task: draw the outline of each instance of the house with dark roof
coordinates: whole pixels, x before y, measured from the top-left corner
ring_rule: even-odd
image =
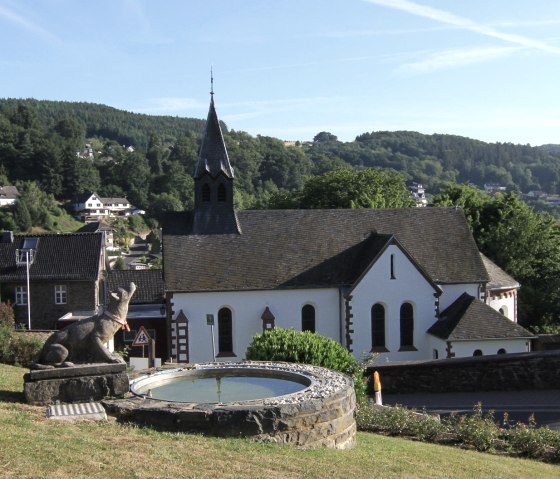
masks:
[[[109,250],[114,249],[114,234],[115,230],[103,220],[91,222],[85,225],[75,232],[80,233],[95,233],[99,232],[103,234],[105,247]]]
[[[208,361],[213,359],[210,323],[216,326],[216,358],[227,361],[242,361],[251,338],[257,333],[272,327],[292,328],[316,332],[340,342],[358,357],[374,352],[389,360],[410,360],[472,355],[480,350],[484,354],[528,351],[530,334],[483,302],[490,277],[469,229],[463,211],[455,208],[358,209],[350,210],[235,210],[233,202],[234,170],[230,163],[216,112],[212,93],[205,134],[194,173],[195,203],[193,211],[170,214],[163,223],[164,283],[166,294],[171,342],[170,357],[178,361]],[[461,335],[461,340],[473,339],[469,344],[448,340],[463,329],[464,321],[475,328],[482,323],[492,331],[491,338],[469,326]],[[474,298],[476,310],[464,307],[465,298]]]
[[[18,198],[19,198],[20,194],[16,186],[6,186],[0,185],[0,207],[9,206],[14,204]]]
[[[86,233],[27,235],[13,235],[10,231],[2,234],[0,242],[0,292],[2,301],[9,300],[13,302],[16,322],[27,328],[48,330],[56,328],[58,319],[70,312],[79,311],[97,312],[104,302],[105,251],[102,233]]]

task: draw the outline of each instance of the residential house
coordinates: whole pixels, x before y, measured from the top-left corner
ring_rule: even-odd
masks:
[[[316,332],[340,342],[358,357],[375,351],[384,360],[411,360],[498,353],[527,351],[529,333],[483,302],[490,279],[461,209],[449,208],[354,209],[348,210],[235,210],[233,202],[234,171],[228,157],[212,96],[205,134],[194,173],[195,201],[194,211],[169,214],[163,225],[164,279],[171,339],[169,355],[173,360],[197,362],[213,360],[211,322],[216,326],[216,357],[225,361],[241,361],[253,335],[271,327],[279,327]],[[476,329],[483,322],[488,322],[484,329]]]
[[[415,182],[411,182],[408,186],[410,192],[413,200],[414,200],[417,207],[426,207],[428,203],[425,193],[425,189],[422,184]]]
[[[99,197],[95,192],[87,192],[76,197],[70,207],[80,219],[87,222],[96,221],[104,217],[123,215],[135,209],[126,198],[113,197],[105,198]]]
[[[10,300],[14,303],[16,322],[23,326],[44,330],[55,329],[58,319],[69,312],[78,311],[97,311],[104,303],[104,291],[105,253],[102,233],[45,234],[41,235],[15,235],[7,232],[2,235],[0,243],[0,290],[2,301]],[[29,280],[29,291],[27,286]]]
[[[14,204],[18,198],[19,198],[20,194],[16,186],[0,186],[0,207],[9,206]]]

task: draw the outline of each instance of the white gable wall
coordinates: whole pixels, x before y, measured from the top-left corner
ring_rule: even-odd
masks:
[[[189,321],[189,358],[191,362],[212,361],[211,327],[206,324],[206,314],[213,314],[215,319],[214,334],[217,354],[218,352],[218,311],[225,306],[232,311],[233,345],[235,357],[219,357],[219,361],[239,361],[244,359],[247,348],[253,336],[262,332],[262,315],[267,305],[275,318],[275,326],[283,328],[292,328],[301,331],[301,310],[304,305],[311,304],[315,309],[316,332],[340,342],[340,297],[338,289],[324,289],[278,290],[256,291],[222,292],[188,293],[175,293],[172,300],[175,317],[181,309]]]
[[[443,291],[443,292],[439,299],[439,309],[441,313],[448,307],[465,292],[474,297],[480,300],[480,292],[479,285],[475,283],[469,284],[441,284],[439,285]]]
[[[436,322],[434,288],[397,245],[390,245],[361,280],[352,292],[352,309],[354,328],[353,343],[352,347],[355,356],[359,358],[371,351],[372,347],[371,314],[372,305],[380,303],[385,307],[385,319],[386,347],[389,353],[380,353],[380,359],[400,360],[423,359],[431,357],[426,331]],[[400,311],[401,305],[406,302],[412,303],[414,314],[414,345],[417,351],[400,351]],[[391,279],[391,255],[393,255],[394,273],[394,279]]]

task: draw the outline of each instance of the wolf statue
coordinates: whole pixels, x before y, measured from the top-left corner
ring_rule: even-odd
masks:
[[[118,291],[110,293],[109,304],[104,312],[76,322],[59,331],[52,334],[45,343],[36,361],[30,364],[30,369],[52,369],[56,367],[71,367],[76,364],[93,363],[123,363],[124,361],[121,357],[109,351],[104,344],[113,338],[114,334],[121,328],[129,330],[126,320],[129,302],[136,289],[136,285],[131,282],[128,291],[120,287]]]

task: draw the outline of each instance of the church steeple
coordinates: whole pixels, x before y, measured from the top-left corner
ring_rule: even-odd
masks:
[[[230,163],[214,103],[213,78],[212,76],[211,100],[207,119],[206,128],[193,176],[195,184],[195,199],[193,233],[202,235],[213,234],[241,234],[234,208],[233,201],[233,184],[234,172]]]

